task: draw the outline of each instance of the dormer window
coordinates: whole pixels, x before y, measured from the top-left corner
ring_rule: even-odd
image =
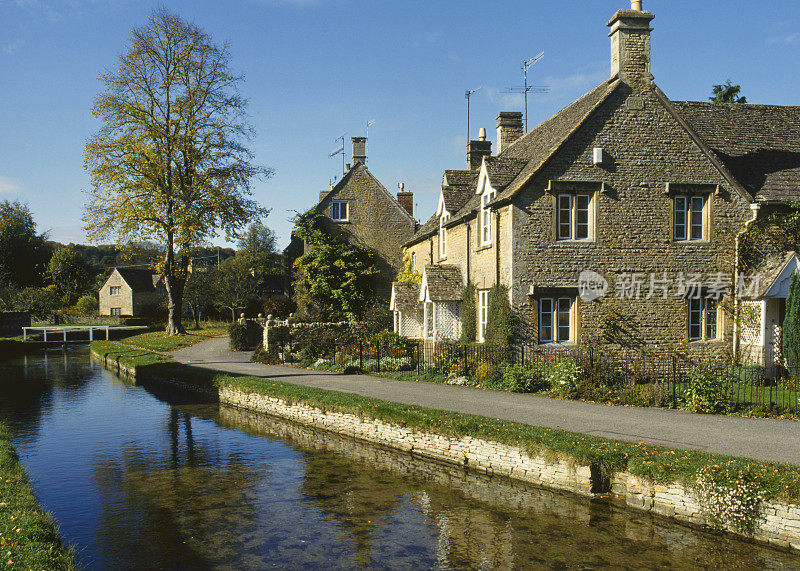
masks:
[[[440,218],[439,237],[439,255],[440,259],[445,259],[447,256],[447,231],[444,225],[449,221],[450,217],[450,213],[443,213]]]
[[[491,245],[491,211],[489,205],[496,195],[496,191],[492,189],[487,189],[481,197],[481,208],[479,216],[479,240],[481,246]]]
[[[349,212],[348,211],[348,205],[347,201],[331,201],[331,219],[335,221],[348,221]]]

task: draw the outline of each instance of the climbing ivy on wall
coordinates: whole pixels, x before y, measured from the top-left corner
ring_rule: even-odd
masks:
[[[462,329],[460,341],[463,343],[472,343],[476,342],[477,328],[476,297],[476,288],[472,282],[468,282],[464,288],[462,294],[461,323]]]
[[[368,249],[349,243],[327,226],[329,219],[313,210],[294,216],[294,235],[305,241],[306,251],[293,264],[294,274],[293,287],[300,316],[317,321],[359,320],[375,298],[375,278],[378,274],[373,253]]]

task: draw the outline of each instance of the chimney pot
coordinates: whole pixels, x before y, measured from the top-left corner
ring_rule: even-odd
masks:
[[[398,185],[397,201],[400,205],[403,208],[407,211],[409,215],[413,218],[413,192],[406,192],[404,189],[404,183],[400,182]]]
[[[481,128],[479,132],[479,140],[472,140],[467,143],[467,156],[468,170],[476,170],[480,168],[484,156],[491,156],[491,150],[492,142],[486,140],[486,135],[485,128]]]
[[[354,164],[360,163],[362,164],[366,164],[367,157],[366,154],[366,147],[367,137],[352,137],[351,139],[353,151],[352,154],[352,159]]]
[[[642,10],[642,0],[632,0],[630,10],[619,10],[606,25],[611,28],[609,35],[611,39],[611,77],[617,77],[631,87],[638,88],[649,86],[652,80],[651,69],[651,58],[650,23],[654,17],[652,13]]]
[[[499,154],[523,135],[523,124],[521,112],[502,112],[497,115],[497,153]]]

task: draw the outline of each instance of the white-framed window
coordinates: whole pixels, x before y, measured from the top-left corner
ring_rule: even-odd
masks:
[[[443,213],[440,218],[439,237],[439,256],[441,260],[447,257],[447,231],[445,225],[450,218],[450,213]]]
[[[673,232],[674,240],[679,241],[690,241],[703,240],[707,238],[706,217],[706,207],[707,201],[705,196],[691,195],[674,195],[673,200],[674,215],[673,224]]]
[[[348,201],[331,201],[331,216],[332,220],[339,221],[349,221]]]
[[[490,290],[479,290],[478,295],[478,333],[479,341],[483,342],[485,338],[486,329],[488,321],[489,296]]]
[[[109,290],[110,295],[120,295],[121,293],[121,286],[110,286]]]
[[[497,193],[493,190],[483,192],[481,199],[481,209],[479,215],[479,222],[480,226],[479,231],[479,240],[481,246],[491,244],[491,237],[492,225],[491,216],[492,212],[488,205],[495,197]]]
[[[693,298],[688,300],[688,336],[689,340],[711,340],[718,339],[719,305],[717,300],[705,298]]]
[[[416,252],[411,252],[411,264],[412,270],[416,270]]]
[[[122,314],[122,309],[118,307],[114,307],[110,308],[110,315],[115,316],[121,316]]]
[[[590,215],[592,204],[592,196],[589,194],[559,194],[557,197],[557,236],[559,240],[588,240],[590,237]]]
[[[539,301],[539,339],[540,343],[560,342],[568,342],[573,340],[572,321],[572,315],[574,304],[573,298],[557,298],[541,298]]]

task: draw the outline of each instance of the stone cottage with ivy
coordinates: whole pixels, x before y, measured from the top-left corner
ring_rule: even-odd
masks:
[[[402,246],[415,235],[417,224],[413,216],[413,193],[405,190],[403,183],[399,185],[395,198],[367,167],[366,137],[352,137],[352,165],[348,164],[341,179],[327,191],[320,192],[319,203],[313,208],[327,219],[326,231],[343,238],[349,243],[370,249],[374,255],[378,272],[376,287],[378,295],[385,299],[389,297],[391,285],[402,265]],[[293,237],[292,242],[285,252],[290,262],[303,254],[304,244],[299,238]]]
[[[611,77],[527,133],[523,133],[521,113],[498,114],[496,155],[483,130],[478,140],[467,143],[467,170],[445,170],[437,210],[405,246],[425,286],[396,284],[392,302],[398,332],[427,339],[459,337],[459,327],[450,323],[462,289],[468,281],[476,286],[477,342],[483,341],[489,314],[489,290],[498,283],[508,287],[518,343],[559,348],[592,341],[625,351],[684,351],[689,354],[744,353],[760,360],[775,359],[787,276],[797,267],[797,259],[789,249],[755,255],[745,249],[747,232],[800,198],[800,107],[740,104],[720,104],[669,100],[651,76],[650,24],[655,17],[634,0],[630,9],[619,10],[607,23],[611,44]],[[437,278],[446,267],[446,286]]]

